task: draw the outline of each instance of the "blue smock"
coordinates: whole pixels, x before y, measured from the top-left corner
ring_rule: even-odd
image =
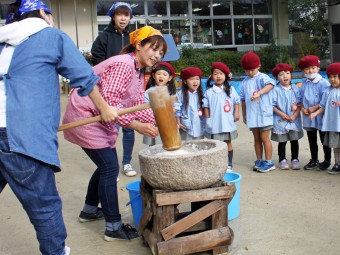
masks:
[[[217,134],[236,131],[237,127],[236,123],[234,120],[234,105],[240,104],[240,97],[236,91],[234,87],[230,87],[230,96],[227,95],[225,91],[218,87],[214,85],[214,86],[206,91],[204,95],[203,102],[203,108],[209,108],[210,112],[210,118],[206,118],[206,132],[210,134]],[[225,111],[225,107],[229,105],[229,111]]]
[[[245,101],[246,107],[246,114],[247,124],[246,122],[248,128],[257,128],[269,126],[273,125],[273,118],[272,95],[272,90],[265,94],[261,95],[258,100],[251,100],[252,95],[259,91],[269,84],[275,87],[275,81],[266,74],[259,72],[252,78],[247,77],[243,80],[240,91],[240,95],[241,101]]]
[[[174,107],[177,111],[176,110],[175,116],[180,118],[181,122],[186,128],[186,132],[191,136],[195,138],[200,137],[204,134],[205,126],[205,117],[203,114],[203,109],[200,108],[199,99],[197,91],[193,92],[188,91],[188,97],[189,97],[187,109],[184,108],[183,101],[183,94],[180,90],[177,94],[178,98],[178,102],[175,103]]]
[[[302,99],[303,107],[307,109],[308,108],[316,105],[320,103],[323,94],[326,89],[330,87],[330,86],[329,82],[325,79],[319,74],[318,74],[316,78],[312,81],[308,79],[303,80],[301,88]],[[308,116],[303,114],[303,127],[306,128],[313,128],[321,130],[322,126],[322,116],[320,115],[317,116],[311,120],[309,118],[309,114]]]
[[[320,107],[324,109],[324,112],[322,121],[322,126],[321,130],[324,131],[340,132],[340,89],[335,89],[337,88],[330,87],[324,92],[320,103]]]
[[[279,84],[274,87],[273,92],[273,106],[275,106],[282,112],[289,116],[293,115],[295,111],[294,106],[300,106],[302,98],[301,97],[301,93],[300,88],[293,84],[291,86],[288,90],[280,84]],[[298,131],[302,131],[302,124],[301,115],[300,113],[293,123],[284,120],[278,115],[274,111],[273,120],[273,133],[280,134],[286,134],[291,130]]]

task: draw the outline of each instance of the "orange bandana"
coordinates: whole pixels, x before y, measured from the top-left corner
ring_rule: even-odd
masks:
[[[134,31],[130,33],[130,44],[131,44],[135,47],[138,43],[147,38],[154,35],[158,35],[162,36],[162,33],[158,30],[157,30],[150,26],[145,26],[141,28]]]

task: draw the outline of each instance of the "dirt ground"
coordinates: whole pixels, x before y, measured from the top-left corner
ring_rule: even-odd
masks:
[[[240,120],[238,125],[239,137],[234,142],[234,171],[242,174],[241,187],[240,217],[228,222],[235,234],[235,240],[229,248],[229,254],[242,255],[246,254],[275,255],[287,254],[298,255],[335,255],[340,254],[340,175],[332,176],[323,171],[307,170],[294,171],[292,170],[284,171],[277,169],[267,174],[255,173],[251,169],[255,156],[251,133]],[[80,148],[65,141],[60,133],[60,147],[59,151],[63,172],[56,174],[58,190],[63,201],[63,213],[68,233],[66,244],[71,247],[71,255],[78,255],[116,254],[125,255],[151,255],[149,248],[143,246],[141,239],[130,241],[105,242],[103,239],[104,221],[85,223],[78,223],[77,218],[82,207],[88,181],[95,167]],[[0,255],[8,255],[39,254],[38,246],[33,228],[19,203],[8,186],[0,196]],[[132,216],[130,206],[125,206],[129,200],[128,191],[124,188],[127,184],[140,178],[138,158],[138,152],[146,146],[142,144],[142,136],[137,133],[132,164],[138,171],[137,177],[127,177],[120,173],[119,191],[120,209],[124,222],[132,223]],[[300,141],[300,160],[302,165],[306,164],[310,157],[306,136]],[[278,165],[277,144],[273,143],[274,151],[273,158]],[[67,96],[62,94],[62,111],[65,107]],[[120,160],[122,156],[121,141],[117,147]],[[287,145],[287,156],[290,160],[290,146]],[[321,153],[322,149],[319,153],[322,161]]]

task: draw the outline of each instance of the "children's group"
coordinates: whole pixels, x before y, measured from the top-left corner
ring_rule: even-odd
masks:
[[[177,93],[178,101],[173,106],[182,141],[202,138],[215,139],[226,142],[228,150],[228,171],[233,171],[233,148],[232,141],[238,137],[237,126],[241,111],[243,121],[253,134],[255,155],[254,160],[253,170],[264,174],[275,169],[275,163],[272,158],[273,150],[272,140],[278,143],[278,167],[283,170],[298,170],[302,168],[299,158],[299,139],[304,137],[304,130],[307,135],[311,159],[303,165],[303,170],[326,170],[330,174],[340,174],[340,123],[339,119],[340,97],[340,63],[331,63],[326,70],[328,80],[320,75],[320,61],[318,57],[313,55],[304,56],[299,60],[298,67],[303,73],[305,77],[300,87],[292,83],[293,67],[287,63],[278,63],[272,70],[273,79],[267,74],[260,72],[261,60],[255,52],[247,52],[242,56],[241,64],[246,76],[242,83],[239,93],[229,83],[233,73],[226,64],[221,62],[214,62],[211,66],[211,73],[207,81],[207,88],[204,92],[201,85],[202,71],[196,67],[188,67],[181,70],[180,75],[182,86]],[[177,94],[174,82],[175,70],[169,62],[159,62],[153,68],[145,95],[146,102],[148,99],[148,92],[154,86],[168,86],[169,95]],[[322,147],[324,156],[322,163],[318,158],[318,132]],[[286,154],[286,145],[289,140],[291,147],[291,158],[289,163]],[[157,143],[157,138],[152,139],[145,137],[144,144],[153,145]],[[334,152],[335,164],[331,169],[331,147]]]

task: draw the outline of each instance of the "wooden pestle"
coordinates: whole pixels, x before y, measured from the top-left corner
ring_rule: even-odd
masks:
[[[154,114],[159,133],[163,144],[163,148],[166,150],[171,151],[179,149],[182,145],[180,136],[173,109],[173,106],[169,94],[167,86],[157,86],[149,90],[150,104]]]

